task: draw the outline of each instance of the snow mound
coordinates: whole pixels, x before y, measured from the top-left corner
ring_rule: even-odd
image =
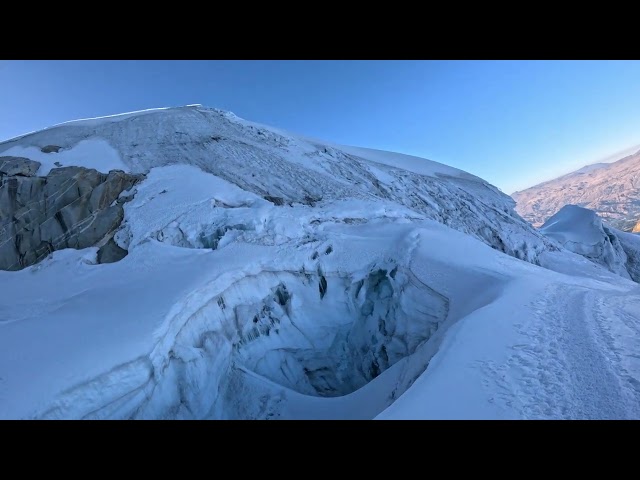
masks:
[[[566,205],[556,214],[549,219],[540,229],[545,235],[550,236],[563,244],[572,243],[591,246],[600,242],[605,234],[604,232],[602,220],[591,210],[574,205]]]
[[[574,205],[566,205],[560,211],[549,219],[540,229],[543,234],[559,242],[564,248],[583,256],[596,263],[625,278],[631,278],[626,267],[627,261],[627,256],[622,245],[612,229],[603,224],[602,220],[591,210]]]

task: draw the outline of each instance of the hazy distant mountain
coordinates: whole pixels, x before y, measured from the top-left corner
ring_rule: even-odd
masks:
[[[511,194],[517,203],[516,210],[520,215],[537,227],[541,225],[564,206],[571,204],[591,209],[613,226],[624,231],[632,231],[640,219],[640,151],[612,163],[599,163],[586,166],[576,171],[553,180],[545,182],[525,190]]]

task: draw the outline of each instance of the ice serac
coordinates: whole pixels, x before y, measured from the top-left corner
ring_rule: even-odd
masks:
[[[54,251],[66,248],[82,249],[96,245],[101,246],[111,238],[123,219],[124,213],[119,195],[129,189],[143,177],[113,170],[107,174],[82,167],[68,167],[52,169],[47,176],[33,176],[40,166],[39,162],[12,157],[4,162],[0,156],[0,164],[6,174],[0,176],[0,270],[17,270],[37,263]]]
[[[637,259],[638,253],[634,244],[634,235],[625,233],[608,226],[591,210],[574,205],[566,205],[557,213],[546,221],[540,230],[545,235],[559,242],[563,247],[592,261],[625,278],[630,278],[636,281],[640,280],[638,276]]]

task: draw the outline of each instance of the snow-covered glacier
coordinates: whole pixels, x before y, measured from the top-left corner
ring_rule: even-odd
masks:
[[[206,419],[543,418],[640,418],[639,316],[640,292],[638,284],[586,259],[528,225],[515,213],[513,200],[478,177],[435,162],[400,154],[330,144],[243,120],[227,112],[195,105],[68,122],[0,144],[0,158],[27,159],[5,171],[2,187],[47,183],[61,168],[82,167],[70,180],[119,171],[132,177],[115,190],[123,218],[114,232],[110,226],[91,247],[62,242],[36,263],[16,271],[0,271],[0,418]],[[66,203],[60,208],[82,224],[85,216],[101,215],[102,210],[70,210]],[[21,207],[37,220],[39,204],[50,205],[49,196]],[[123,252],[106,263],[99,260],[107,244]],[[105,189],[98,183],[70,198],[69,202]],[[35,221],[20,228],[43,228]]]

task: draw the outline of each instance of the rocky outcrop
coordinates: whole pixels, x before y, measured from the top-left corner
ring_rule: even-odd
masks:
[[[100,248],[97,253],[97,257],[98,263],[113,263],[118,261],[125,257],[128,253],[126,250],[117,245],[113,238],[110,238],[107,243]]]
[[[13,176],[17,175],[22,176],[31,176],[35,175],[41,164],[39,162],[28,159],[29,158],[10,156],[0,156],[0,177],[5,176]]]
[[[42,148],[41,147],[41,152],[46,153],[58,153],[61,149],[62,147],[55,145],[48,145]]]
[[[37,263],[53,251],[68,248],[80,249],[103,244],[101,257],[108,262],[122,258],[123,252],[108,243],[123,218],[124,214],[122,204],[128,198],[118,198],[122,192],[128,190],[141,179],[142,175],[132,175],[121,171],[113,170],[107,174],[83,167],[53,168],[46,177],[29,176],[39,168],[39,162],[11,157],[2,171],[10,174],[0,176],[0,270],[18,270]]]

